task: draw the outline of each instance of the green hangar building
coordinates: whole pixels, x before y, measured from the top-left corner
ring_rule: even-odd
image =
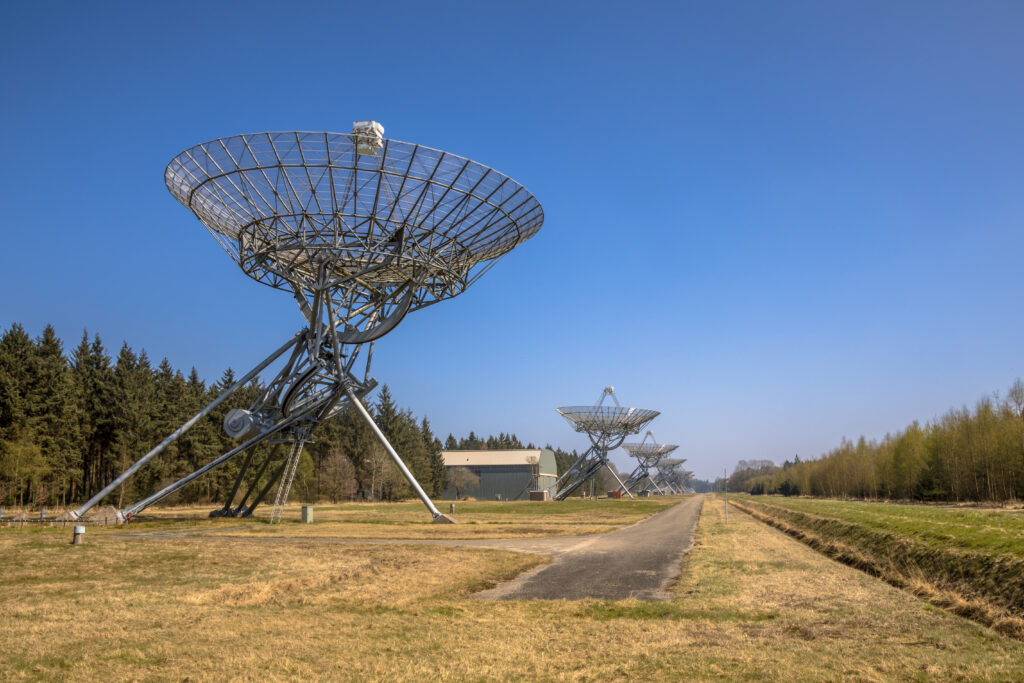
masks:
[[[512,450],[456,450],[442,451],[449,482],[442,494],[442,499],[472,498],[483,500],[528,500],[530,490],[550,489],[557,480],[557,469],[554,453],[551,449],[516,449]]]

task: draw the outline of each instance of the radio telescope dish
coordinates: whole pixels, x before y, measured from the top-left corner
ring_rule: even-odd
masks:
[[[540,203],[522,185],[486,166],[440,150],[384,138],[382,125],[373,121],[357,121],[351,134],[320,132],[278,132],[224,137],[192,147],[173,158],[164,172],[165,183],[172,195],[193,212],[248,277],[294,295],[306,323],[299,332],[70,516],[78,518],[223,401],[282,357],[283,365],[252,406],[230,410],[223,426],[229,435],[245,442],[169,486],[118,512],[125,520],[243,452],[248,452],[225,506],[212,516],[249,516],[276,483],[277,489],[271,520],[280,517],[304,446],[316,425],[352,405],[359,411],[437,522],[445,520],[377,426],[360,400],[378,384],[370,376],[373,341],[390,332],[408,313],[459,295],[509,251],[538,232],[545,218]],[[272,438],[289,446],[285,456],[272,452],[260,461],[251,448]],[[355,364],[365,346],[365,371],[357,378]],[[236,504],[237,493],[248,478],[248,489]]]
[[[638,443],[623,443],[622,446],[630,455],[638,460],[638,465],[629,476],[623,486],[624,490],[628,492],[647,479],[649,489],[653,487],[660,495],[665,493],[650,474],[650,470],[654,467],[667,455],[678,448],[678,445],[657,443],[652,432],[648,431],[643,440]]]
[[[622,407],[615,396],[613,387],[605,388],[596,404],[592,406],[570,406],[555,409],[572,424],[575,431],[587,434],[592,444],[555,483],[553,497],[558,500],[565,499],[592,477],[607,463],[608,452],[620,446],[627,435],[636,433],[661,413],[654,410]],[[615,406],[604,406],[604,400],[610,396]]]
[[[658,415],[658,411],[633,408],[625,408],[617,406],[570,406],[556,409],[559,413],[573,424],[575,431],[585,433],[616,431],[622,431],[626,434],[636,433],[645,425]]]
[[[469,159],[419,145],[377,137],[384,129],[374,122],[358,122],[352,134],[300,132],[263,133],[222,138],[192,147],[172,159],[164,174],[168,190],[200,220],[247,275],[267,285],[309,297],[326,291],[347,314],[342,337],[353,331],[369,339],[374,328],[385,327],[396,317],[462,293],[495,261],[540,230],[544,216],[540,203],[522,186],[506,176]]]

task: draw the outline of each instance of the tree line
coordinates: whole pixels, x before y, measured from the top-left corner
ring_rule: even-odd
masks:
[[[742,461],[728,482],[731,489],[760,494],[805,495],[840,498],[883,499],[960,502],[964,501],[1001,502],[1024,499],[1024,381],[1016,379],[1004,399],[997,394],[980,399],[973,409],[963,408],[950,410],[934,421],[922,425],[916,421],[902,430],[878,440],[868,440],[862,436],[854,442],[843,438],[840,445],[816,459],[800,461],[799,457],[778,467],[769,461]]]
[[[492,435],[485,438],[479,437],[472,430],[468,436],[457,439],[450,433],[444,443],[444,450],[493,450],[532,449],[536,448],[532,442],[525,446],[514,434],[499,433],[497,437]]]
[[[98,336],[84,335],[69,355],[51,325],[33,340],[20,324],[14,324],[0,336],[0,505],[67,507],[87,499],[237,380],[231,368],[218,380],[207,386],[193,367],[187,375],[164,359],[154,367],[144,350],[137,353],[125,343],[112,359]],[[305,449],[296,474],[292,496],[302,500],[363,498],[388,501],[411,495],[409,487],[367,425],[353,408],[323,423]],[[213,411],[113,493],[106,502],[122,507],[176,480],[238,444],[220,428],[229,406],[224,404]],[[387,385],[382,387],[374,404],[368,406],[378,424],[429,495],[439,495],[448,483],[439,441],[428,421],[396,406]],[[241,466],[241,458],[227,463],[167,499],[167,503],[223,503]],[[264,387],[257,380],[240,389],[229,403],[244,406],[254,401]],[[257,454],[284,458],[284,446],[263,444]]]

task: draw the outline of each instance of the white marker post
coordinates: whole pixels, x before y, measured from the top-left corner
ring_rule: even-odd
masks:
[[[727,472],[726,468],[723,468],[724,494],[725,492],[725,523],[729,522],[728,521],[728,483]]]

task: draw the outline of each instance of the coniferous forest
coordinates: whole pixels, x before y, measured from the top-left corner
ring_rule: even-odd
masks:
[[[113,359],[99,337],[85,334],[69,354],[50,325],[36,339],[15,323],[0,336],[0,507],[66,507],[86,500],[237,380],[230,368],[212,385],[203,381],[193,367],[187,375],[164,359],[154,366],[144,350],[137,353],[125,343]],[[321,424],[303,451],[290,499],[303,501],[396,500],[411,496],[413,492],[361,417],[352,409]],[[250,404],[263,388],[254,381],[193,427],[110,496],[109,503],[121,508],[176,480],[238,444],[220,428],[228,409]],[[440,442],[425,415],[421,420],[396,405],[386,384],[368,409],[428,494],[437,497],[448,483]],[[223,504],[242,463],[242,458],[227,463],[167,498],[165,504]],[[472,432],[459,440],[449,434],[443,447],[465,449],[525,448],[515,434],[479,437]],[[555,448],[560,470],[576,456]],[[284,446],[260,445],[263,451]]]
[[[981,399],[972,410],[967,408],[955,409],[924,425],[916,422],[875,442],[861,437],[855,442],[844,439],[839,445],[817,459],[800,461],[799,457],[778,467],[769,461],[741,461],[729,482],[730,489],[759,494],[808,495],[819,497],[961,502],[1002,502],[1024,499],[1024,381],[1017,378],[1003,399],[996,395]]]
[[[0,503],[21,506],[65,506],[85,500],[236,380],[229,368],[218,381],[208,386],[193,368],[187,376],[164,359],[154,367],[144,351],[137,354],[126,343],[112,360],[99,337],[84,336],[69,355],[50,326],[35,340],[17,323],[0,336]],[[402,495],[404,482],[399,482],[368,431],[355,415],[342,415],[321,428],[315,443],[308,444],[298,470],[293,495],[301,499],[353,497],[359,491],[380,499]],[[235,444],[219,427],[229,407],[224,405],[200,422],[113,494],[110,502],[121,507],[192,471]],[[429,492],[444,486],[444,468],[440,461],[439,446],[426,419],[418,426],[410,413],[399,410],[384,387],[374,408],[380,426],[409,458],[409,464]],[[241,462],[230,462],[180,492],[168,503],[222,502]],[[254,383],[238,391],[237,405],[246,405],[256,397],[261,387]]]

